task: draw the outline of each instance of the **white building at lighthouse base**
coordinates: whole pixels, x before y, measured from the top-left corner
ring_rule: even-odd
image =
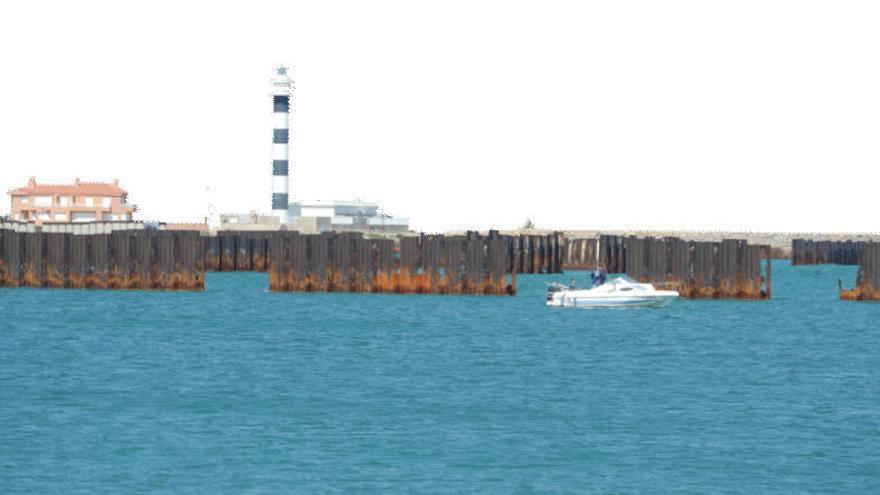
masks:
[[[357,200],[349,201],[318,201],[304,201],[291,204],[287,212],[287,218],[283,219],[276,215],[242,214],[225,214],[220,216],[220,230],[287,230],[310,234],[329,232],[357,232],[379,234],[394,234],[409,232],[409,219],[381,213],[379,204]]]

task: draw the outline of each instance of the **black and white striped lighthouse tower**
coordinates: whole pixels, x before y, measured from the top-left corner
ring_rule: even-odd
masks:
[[[282,224],[288,223],[289,193],[289,121],[290,101],[293,85],[288,73],[289,68],[282,66],[276,69],[276,74],[272,81],[273,89],[273,147],[272,151],[273,169],[272,194],[272,214],[279,217]]]

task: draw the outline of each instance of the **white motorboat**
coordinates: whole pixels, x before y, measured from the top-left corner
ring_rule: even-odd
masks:
[[[610,278],[607,282],[589,289],[582,289],[572,288],[558,283],[550,284],[547,293],[547,305],[557,307],[594,307],[613,308],[636,307],[661,307],[680,297],[677,291],[657,290],[650,284],[637,282],[627,276],[623,275]]]

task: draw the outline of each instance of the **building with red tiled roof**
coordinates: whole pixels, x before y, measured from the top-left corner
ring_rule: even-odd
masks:
[[[73,184],[39,184],[31,177],[26,187],[15,189],[8,192],[11,199],[11,210],[10,219],[14,221],[32,222],[38,225],[49,223],[131,221],[136,207],[127,203],[128,192],[119,187],[118,179],[112,183],[92,182],[82,182],[77,178]]]

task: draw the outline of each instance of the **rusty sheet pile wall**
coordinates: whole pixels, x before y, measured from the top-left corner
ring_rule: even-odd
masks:
[[[513,269],[516,273],[528,274],[553,273],[561,273],[563,268],[564,246],[563,237],[559,232],[549,235],[534,235],[500,236],[512,244],[514,264]],[[490,232],[490,236],[498,235],[494,232]]]
[[[270,290],[286,292],[309,292],[313,291],[421,294],[458,294],[515,295],[516,281],[512,262],[513,246],[510,239],[493,234],[488,237],[482,237],[472,233],[466,236],[437,236],[401,237],[397,239],[367,239],[356,233],[345,233],[306,235],[290,232],[272,233],[269,244]]]
[[[679,291],[683,297],[694,299],[769,299],[771,295],[771,262],[769,246],[752,246],[743,240],[725,240],[721,242],[690,242],[675,238],[662,239],[608,236],[601,236],[600,241],[600,261],[609,273],[624,273],[637,280],[654,284],[660,287]]]
[[[238,271],[267,271],[270,240],[276,235],[289,235],[278,231],[265,231],[241,232],[229,231],[205,238],[205,262],[207,270],[227,272]],[[509,244],[510,255],[513,259],[512,270],[518,273],[562,273],[563,243],[561,234],[543,235],[501,236],[495,231],[489,231],[489,237],[502,239]],[[465,237],[479,236],[477,232],[468,232]],[[344,234],[325,234],[330,236]],[[436,238],[440,236],[426,236]]]
[[[253,232],[221,232],[214,236],[205,237],[205,260],[206,270],[227,272],[238,271],[252,271],[263,272],[268,271],[268,258],[269,240],[275,232],[265,231],[255,231]]]
[[[855,289],[849,290],[840,289],[840,300],[863,301],[880,301],[880,243],[866,242],[862,246]]]
[[[21,232],[0,229],[0,287],[133,289],[148,290],[204,290],[204,269],[202,240],[197,232],[172,232],[145,230],[116,230],[108,234]]]
[[[854,265],[858,264],[862,250],[863,242],[850,240],[846,241],[816,241],[801,239],[792,239],[792,265],[812,265],[827,264]]]
[[[562,269],[567,270],[594,270],[598,261],[597,252],[600,241],[596,238],[573,238],[564,240],[564,244]]]

